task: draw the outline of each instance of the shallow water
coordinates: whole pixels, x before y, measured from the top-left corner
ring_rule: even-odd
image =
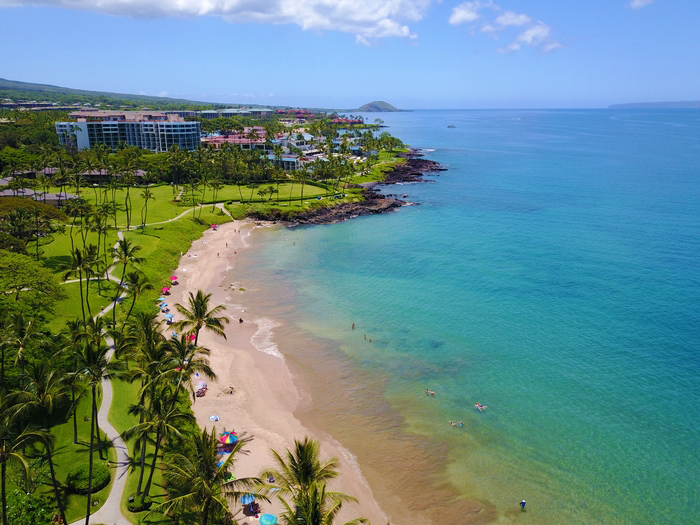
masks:
[[[258,236],[261,245],[241,268],[237,279],[249,289],[240,300],[253,302],[280,325],[271,328],[275,343],[301,377],[311,401],[308,415],[354,453],[381,501],[400,493],[406,506],[442,516],[464,516],[466,501],[479,500],[482,520],[531,523],[691,523],[700,521],[696,497],[700,459],[698,434],[700,294],[700,111],[426,111],[381,115],[392,133],[415,147],[431,148],[430,157],[450,168],[431,183],[388,188],[422,204],[387,215],[364,217],[337,225],[272,230]],[[465,428],[450,428],[449,420],[465,421]],[[489,407],[481,414],[473,406],[478,400]],[[526,498],[529,511],[521,513],[517,504]],[[438,392],[435,398],[425,396],[426,387]]]

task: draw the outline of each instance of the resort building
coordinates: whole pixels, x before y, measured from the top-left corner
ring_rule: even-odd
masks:
[[[185,150],[194,150],[200,145],[201,128],[199,122],[185,122],[179,115],[154,112],[102,111],[78,111],[68,115],[77,122],[57,122],[55,126],[61,145],[65,148],[88,149],[98,144],[105,144],[108,148],[115,149],[123,144],[157,152],[164,152],[169,150],[171,146],[176,145]]]

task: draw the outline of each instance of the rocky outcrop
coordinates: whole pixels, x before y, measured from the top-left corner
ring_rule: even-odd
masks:
[[[408,203],[392,196],[385,196],[372,189],[365,189],[363,193],[364,200],[360,202],[355,202],[343,203],[329,207],[319,208],[295,215],[286,220],[293,225],[320,224],[329,224],[344,221],[358,216],[385,213],[396,209]]]

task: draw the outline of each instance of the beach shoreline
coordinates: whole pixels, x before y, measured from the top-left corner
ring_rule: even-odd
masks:
[[[296,412],[308,405],[281,353],[260,351],[254,343],[256,337],[269,337],[270,326],[260,326],[256,320],[265,319],[264,313],[247,310],[239,284],[232,275],[237,258],[252,248],[252,232],[260,223],[238,220],[206,231],[183,256],[175,273],[180,284],[172,288],[170,301],[186,305],[189,293],[200,289],[213,295],[209,307],[220,304],[226,307],[224,314],[231,321],[226,327],[226,340],[204,330],[200,334],[200,344],[211,350],[210,362],[218,378],[209,381],[206,396],[197,399],[192,407],[200,429],[216,427],[217,431],[234,430],[242,436],[254,438],[235,462],[234,472],[237,477],[257,476],[263,468],[273,466],[271,448],[283,454],[285,448],[292,447],[294,440],[310,436],[320,441],[322,458],[337,457],[340,461],[340,477],[332,483],[331,488],[357,497],[359,504],[345,504],[339,519],[347,520],[362,516],[374,523],[387,523],[388,517],[376,501],[352,454],[330,436],[322,432],[314,433],[295,416]],[[242,505],[230,509],[241,525],[258,521],[243,515]],[[270,504],[262,502],[263,511],[279,514],[283,507],[277,501]]]

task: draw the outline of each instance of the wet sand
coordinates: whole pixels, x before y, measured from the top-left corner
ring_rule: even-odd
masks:
[[[389,519],[376,502],[367,482],[348,451],[319,429],[313,432],[294,415],[308,404],[295,384],[290,370],[282,357],[258,351],[251,340],[261,333],[254,320],[264,314],[245,310],[244,298],[233,276],[237,258],[251,248],[251,232],[256,226],[253,222],[236,221],[205,232],[182,258],[175,272],[180,284],[172,288],[169,302],[187,305],[188,292],[196,293],[198,289],[213,294],[209,305],[226,305],[225,315],[231,320],[226,329],[226,339],[202,330],[199,338],[200,344],[211,350],[210,361],[218,379],[208,381],[208,391],[204,397],[196,399],[193,408],[199,426],[205,428],[216,427],[217,431],[234,430],[240,435],[254,438],[245,449],[247,453],[238,456],[234,471],[237,477],[257,476],[263,468],[273,465],[270,448],[281,452],[293,445],[294,439],[303,439],[306,435],[321,440],[321,458],[339,457],[341,476],[331,484],[331,489],[344,492],[357,498],[360,503],[344,505],[339,522],[362,516],[377,524],[385,524]],[[240,505],[231,509],[240,524],[259,523],[254,518],[244,516]],[[278,514],[282,508],[280,503],[269,504],[262,502],[262,511]],[[211,421],[211,416],[218,416],[218,421]],[[176,321],[179,314],[173,309]]]

